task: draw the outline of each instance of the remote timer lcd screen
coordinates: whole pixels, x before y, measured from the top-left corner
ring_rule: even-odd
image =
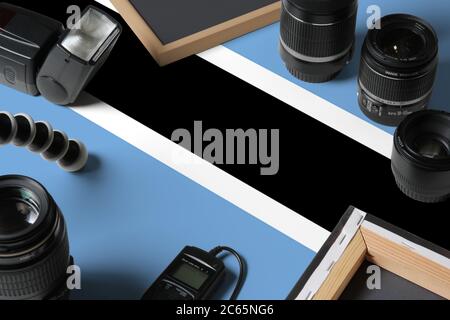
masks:
[[[195,289],[200,289],[203,284],[204,284],[208,277],[208,275],[206,274],[194,267],[184,263],[174,272],[173,277],[180,281],[181,281]]]

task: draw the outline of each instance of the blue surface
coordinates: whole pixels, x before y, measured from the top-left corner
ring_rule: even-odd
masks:
[[[53,196],[65,215],[69,229],[71,252],[82,271],[82,290],[73,294],[75,298],[97,298],[138,299],[185,245],[194,245],[208,250],[218,245],[227,245],[235,248],[246,258],[248,265],[248,277],[240,298],[245,299],[284,299],[314,256],[313,252],[204,188],[68,109],[52,105],[41,98],[29,97],[0,85],[0,110],[29,113],[35,120],[47,120],[56,128],[67,132],[69,137],[80,139],[86,143],[92,155],[86,172],[74,175],[63,172],[55,164],[46,162],[28,151],[10,146],[0,148],[0,174],[21,174],[33,177],[42,183]],[[227,298],[233,288],[234,283],[226,283],[227,293],[224,289],[216,298]],[[237,267],[233,258],[228,257],[225,262],[237,276]]]
[[[323,84],[310,84],[299,81],[287,71],[279,55],[278,49],[279,39],[279,24],[274,24],[225,44],[225,46],[260,65],[342,108],[347,111],[365,120],[390,133],[394,132],[393,128],[380,125],[366,118],[360,110],[357,101],[357,76],[359,65],[361,47],[367,32],[366,21],[369,15],[365,14],[367,7],[374,4],[380,6],[383,16],[392,13],[407,13],[419,16],[432,24],[438,35],[440,43],[440,63],[435,87],[430,107],[432,108],[450,111],[450,1],[446,0],[376,0],[360,0],[356,37],[356,52],[353,60],[334,81]]]

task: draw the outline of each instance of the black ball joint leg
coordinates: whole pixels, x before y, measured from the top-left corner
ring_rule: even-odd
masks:
[[[18,147],[26,147],[29,151],[40,154],[46,160],[56,162],[64,170],[68,172],[77,172],[82,170],[86,165],[88,158],[88,152],[84,144],[80,141],[69,139],[65,133],[58,130],[54,130],[48,122],[42,121],[35,122],[29,115],[22,113],[14,115],[8,112],[0,112],[0,146],[11,143]]]

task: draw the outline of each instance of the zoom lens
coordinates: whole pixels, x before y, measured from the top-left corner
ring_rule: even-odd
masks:
[[[384,125],[397,126],[405,117],[414,112],[425,109],[430,99],[438,65],[438,39],[432,27],[424,21],[414,16],[398,14],[383,17],[380,22],[381,28],[368,31],[362,50],[359,78],[359,105],[364,114],[373,120]]]
[[[289,72],[301,80],[314,83],[326,82],[334,78],[352,58],[353,53],[358,2],[357,0],[282,0],[281,26],[280,49],[281,56]]]
[[[424,110],[413,114],[407,117],[398,127],[394,137],[394,146],[392,158],[392,169],[397,183],[400,189],[408,196],[418,201],[430,203],[434,203],[443,201],[450,197],[450,114],[442,111]]]
[[[66,291],[67,268],[71,262],[67,232],[63,216],[54,201],[45,189],[37,182],[29,178],[21,176],[2,176],[0,180],[0,300],[51,299],[62,298]]]

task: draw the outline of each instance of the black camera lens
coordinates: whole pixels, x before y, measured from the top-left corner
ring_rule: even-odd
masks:
[[[0,180],[0,300],[29,300],[62,298],[67,292],[66,280],[67,276],[67,269],[71,262],[67,232],[63,216],[52,198],[40,184],[29,178],[21,176],[2,176]]]
[[[353,53],[358,2],[357,0],[282,0],[280,48],[281,57],[290,73],[301,80],[314,83],[326,82],[334,78],[352,58]]]
[[[397,126],[405,117],[414,112],[425,109],[430,99],[435,79],[438,62],[438,40],[435,32],[429,24],[419,18],[410,15],[394,14],[382,18],[380,22],[381,28],[368,31],[362,50],[359,78],[359,104],[363,113],[371,119],[384,125]]]
[[[392,159],[392,169],[397,183],[400,189],[408,196],[418,201],[429,203],[434,203],[444,201],[450,197],[450,113],[440,111],[428,110],[424,110],[413,114],[407,117],[399,126],[396,131],[394,138],[394,145]]]

